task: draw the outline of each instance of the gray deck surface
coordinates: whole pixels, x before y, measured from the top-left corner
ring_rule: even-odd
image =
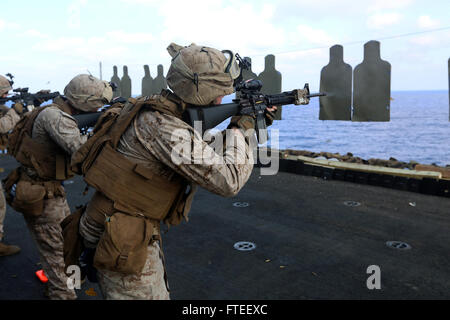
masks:
[[[172,299],[274,299],[450,299],[450,199],[339,181],[327,181],[313,177],[282,173],[272,176],[259,176],[259,169],[255,168],[252,177],[235,198],[223,198],[202,190],[196,195],[189,222],[172,228],[163,237],[163,242]],[[43,286],[33,273],[40,268],[38,253],[26,227],[22,216],[8,207],[5,225],[6,242],[22,246],[22,252],[18,255],[0,258],[0,299],[43,299]],[[85,185],[79,176],[66,185],[70,207],[88,202],[89,196],[82,196]],[[381,267],[381,290],[367,290],[367,268],[370,264]],[[97,285],[86,282],[78,293],[80,299],[100,299],[101,295]],[[403,251],[387,247],[386,242],[392,240],[405,241],[412,249]],[[256,244],[256,249],[249,251],[238,251],[232,246],[239,241],[249,241]],[[2,178],[17,165],[12,158],[1,157],[0,167],[6,168]],[[351,207],[344,205],[344,201],[358,201],[361,206]],[[88,296],[85,291],[91,287],[99,294],[95,297]],[[249,207],[234,207],[234,202],[247,202]]]

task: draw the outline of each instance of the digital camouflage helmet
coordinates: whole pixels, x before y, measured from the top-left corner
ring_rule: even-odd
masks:
[[[109,83],[98,79],[91,75],[82,74],[73,78],[65,88],[64,90],[64,94],[74,108],[86,112],[94,112],[111,101],[113,97],[113,89]]]
[[[234,80],[240,76],[240,69],[232,52],[227,50],[222,51],[209,47],[192,44],[190,46],[184,47],[171,43],[167,49],[172,58],[171,65],[167,74],[167,83],[171,90],[184,101],[190,104],[197,105],[208,105],[215,99],[220,96],[228,95],[234,92]]]

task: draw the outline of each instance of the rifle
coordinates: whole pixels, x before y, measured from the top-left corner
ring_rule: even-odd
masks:
[[[18,94],[12,96],[4,98],[0,98],[0,104],[4,104],[8,101],[11,101],[15,103],[20,102],[30,111],[34,108],[35,105],[39,106],[41,104],[46,101],[53,99],[59,96],[61,94],[58,92],[51,93],[50,90],[42,90],[38,92],[33,94],[28,92],[29,88],[19,88],[12,91]]]
[[[325,93],[315,93],[311,94],[309,90],[309,84],[305,84],[304,89],[296,89],[291,91],[283,92],[279,94],[267,95],[261,93],[262,81],[250,79],[236,86],[236,92],[240,92],[239,98],[233,99],[231,103],[214,106],[196,107],[187,107],[185,114],[186,114],[185,121],[193,126],[194,121],[201,121],[203,132],[216,126],[228,118],[237,115],[248,115],[253,116],[256,120],[256,124],[255,128],[259,143],[265,143],[267,140],[267,135],[265,117],[265,112],[266,108],[271,106],[296,105],[304,105],[309,103],[309,99],[313,97],[325,96]]]
[[[267,140],[267,134],[265,118],[265,112],[266,108],[271,106],[296,105],[304,105],[309,103],[309,99],[313,97],[326,96],[326,93],[310,93],[308,83],[305,84],[304,89],[297,89],[278,94],[268,95],[262,94],[260,91],[263,85],[262,81],[251,79],[246,81],[242,81],[243,77],[242,72],[244,69],[251,70],[251,64],[249,60],[242,59],[237,52],[235,56],[241,71],[239,77],[235,80],[234,85],[238,98],[233,99],[231,103],[212,106],[199,106],[187,107],[182,119],[193,127],[196,121],[202,121],[202,134],[207,130],[215,127],[230,117],[240,115],[248,115],[253,116],[256,120],[256,124],[255,128],[259,143],[265,143]],[[78,123],[78,127],[82,130],[86,132],[89,127],[93,127],[100,116],[101,112],[87,113],[74,116]]]
[[[283,92],[279,94],[267,95],[260,93],[262,86],[262,81],[258,80],[249,80],[236,85],[236,91],[240,93],[239,98],[233,99],[232,103],[210,106],[197,106],[187,107],[184,115],[183,120],[194,127],[195,121],[201,121],[203,133],[207,130],[215,127],[230,117],[238,115],[250,115],[256,117],[256,126],[255,128],[259,142],[263,143],[267,141],[267,132],[262,129],[266,129],[265,114],[265,109],[269,106],[297,105],[308,104],[310,98],[314,97],[325,96],[325,93],[310,93],[308,84],[305,84],[304,89],[296,89],[291,91]],[[86,129],[95,125],[102,112],[95,112],[93,113],[85,113],[74,116],[78,123],[80,130],[86,131]]]

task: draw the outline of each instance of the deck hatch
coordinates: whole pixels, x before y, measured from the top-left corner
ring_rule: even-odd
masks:
[[[236,243],[235,242],[234,247],[235,249],[241,251],[250,251],[255,249],[256,247],[256,245],[254,243],[246,241],[241,241]]]
[[[345,200],[344,205],[351,207],[356,207],[361,205],[361,203],[354,201],[346,201]]]
[[[249,205],[249,203],[247,202],[234,202],[233,205],[235,207],[241,207],[239,208],[244,207],[248,207]]]
[[[408,244],[404,242],[398,241],[389,241],[385,243],[388,247],[400,250],[406,250],[411,249],[411,246]]]

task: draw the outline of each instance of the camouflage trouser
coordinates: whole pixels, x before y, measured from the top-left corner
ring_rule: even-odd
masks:
[[[77,297],[74,290],[68,289],[67,284],[68,277],[65,273],[65,267],[63,255],[63,238],[60,223],[66,216],[70,214],[70,210],[65,197],[57,197],[45,200],[43,214],[37,218],[31,218],[25,217],[29,229],[39,251],[42,267],[48,279],[48,293],[50,299],[76,299]]]
[[[170,298],[166,286],[164,275],[164,267],[162,258],[160,254],[160,248],[158,242],[156,241],[148,246],[148,250],[147,259],[143,270],[140,276],[124,274],[107,270],[98,270],[98,274],[99,284],[104,298],[110,300],[169,300]]]
[[[0,183],[0,242],[3,238],[4,232],[4,221],[6,213],[6,202],[4,194],[4,191],[1,182]]]

